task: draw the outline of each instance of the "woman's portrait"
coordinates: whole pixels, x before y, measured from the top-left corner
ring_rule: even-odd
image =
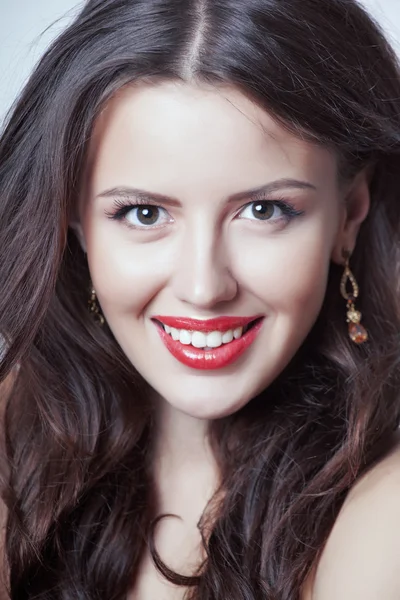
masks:
[[[1,600],[396,600],[400,599],[400,73],[398,56],[385,32],[365,6],[355,0],[86,0],[43,54],[4,120],[0,136],[0,522]]]

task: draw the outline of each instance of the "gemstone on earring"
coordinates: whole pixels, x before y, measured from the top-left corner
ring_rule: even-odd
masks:
[[[351,322],[348,329],[350,338],[354,343],[358,344],[362,344],[368,340],[368,334],[365,328],[359,323]]]
[[[354,306],[350,308],[347,313],[347,318],[348,322],[356,323],[360,323],[362,315],[360,311],[355,310]]]

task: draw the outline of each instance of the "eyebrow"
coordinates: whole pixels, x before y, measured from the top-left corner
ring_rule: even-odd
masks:
[[[315,191],[318,189],[309,182],[286,178],[284,178],[269,183],[265,185],[231,195],[228,199],[229,203],[239,201],[245,199],[257,198],[261,194],[269,194],[284,189],[310,189]],[[96,197],[114,197],[112,198],[122,197],[126,199],[139,199],[160,202],[172,206],[180,206],[181,204],[177,198],[171,197],[165,195],[136,188],[128,187],[114,187],[98,194]]]

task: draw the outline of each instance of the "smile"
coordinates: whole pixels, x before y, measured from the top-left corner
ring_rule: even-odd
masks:
[[[192,345],[193,347],[207,349],[217,348],[224,344],[232,342],[235,339],[240,339],[249,326],[245,328],[241,327],[234,329],[230,329],[224,332],[217,331],[213,331],[209,333],[205,333],[200,331],[191,331],[184,329],[178,329],[162,324],[166,332],[171,336],[174,341],[180,341],[181,344],[188,345]]]
[[[164,345],[175,358],[187,366],[198,369],[217,369],[227,366],[235,361],[249,348],[256,338],[262,326],[264,318],[258,316],[254,317],[223,317],[207,320],[198,320],[174,317],[163,317],[156,315],[153,319]]]

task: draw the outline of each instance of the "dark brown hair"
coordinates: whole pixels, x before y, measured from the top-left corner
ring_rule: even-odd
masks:
[[[99,328],[87,311],[90,277],[85,256],[67,224],[77,198],[89,140],[97,114],[117,90],[130,82],[194,81],[234,86],[275,117],[292,132],[336,151],[342,178],[349,179],[367,165],[375,165],[370,185],[372,207],[362,227],[351,265],[361,288],[359,305],[371,339],[360,347],[348,340],[344,302],[338,291],[342,269],[332,264],[324,305],[315,326],[287,368],[269,387],[235,414],[213,423],[212,438],[223,482],[211,533],[205,538],[207,561],[191,579],[171,574],[152,548],[155,561],[167,577],[189,586],[191,598],[205,600],[294,600],[307,573],[318,558],[349,488],[381,454],[399,423],[399,305],[398,300],[400,193],[400,80],[397,59],[377,26],[355,0],[88,0],[75,20],[45,53],[8,118],[0,143],[0,330],[4,343],[0,382],[18,365],[15,381],[5,409],[5,439],[8,470],[3,492],[8,511],[5,542],[11,600],[123,600],[132,584],[144,544],[152,528],[151,480],[149,472],[152,412],[146,401],[147,386],[121,351],[108,328]]]

